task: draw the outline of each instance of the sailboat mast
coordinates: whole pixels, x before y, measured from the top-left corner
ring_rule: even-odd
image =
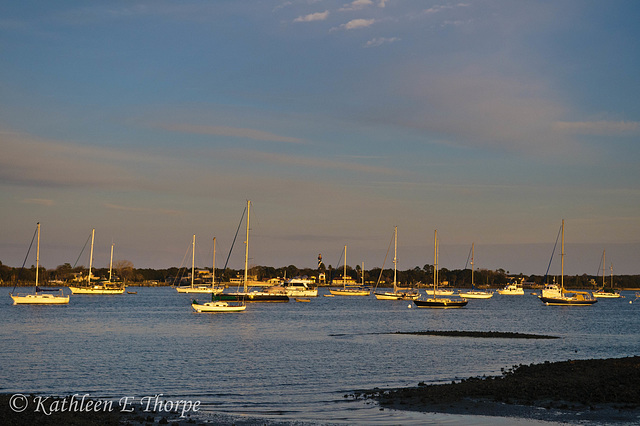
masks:
[[[244,281],[244,291],[246,294],[247,290],[248,268],[248,264],[249,242],[249,237],[250,215],[250,200],[247,200],[247,213],[246,230],[245,253],[245,258]]]
[[[212,280],[212,287],[216,286],[215,285],[215,265],[216,245],[216,237],[213,237],[213,253]]]
[[[605,254],[606,250],[603,250],[603,256],[602,260],[603,272],[602,278],[603,286],[602,286],[604,290],[605,284]]]
[[[39,267],[39,255],[40,235],[40,224],[38,221],[37,226],[37,246],[36,267],[36,273],[35,280],[36,292],[38,291]]]
[[[394,289],[394,293],[397,292],[397,226],[395,226],[394,233],[394,261],[393,259],[394,266],[394,281],[393,285]]]
[[[194,233],[192,241],[192,265],[191,282],[191,286],[193,289],[194,285],[195,265],[195,245],[196,237]]]
[[[347,262],[347,247],[345,244],[344,251],[344,258],[343,277],[343,287],[346,287],[346,280]]]
[[[95,229],[96,228],[92,229],[91,245],[90,254],[89,265],[88,282],[89,286],[91,284],[92,270],[93,253],[94,241]]]
[[[437,276],[437,230],[435,230],[434,233],[434,274],[433,278],[434,284],[434,299],[435,297],[436,288]]]
[[[471,264],[471,278],[472,290],[474,287],[474,243],[472,243],[472,247]]]
[[[362,262],[362,266],[361,270],[362,274],[362,285],[364,288],[365,283],[364,266],[364,262]]]
[[[564,280],[564,254],[565,256],[564,249],[564,218],[562,221],[562,228],[561,249],[561,288],[564,293],[563,278]]]
[[[112,242],[111,249],[110,261],[109,276],[109,282],[111,282],[112,278],[112,267],[113,255],[114,245]]]

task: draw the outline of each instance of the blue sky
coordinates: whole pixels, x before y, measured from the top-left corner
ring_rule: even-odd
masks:
[[[0,220],[0,262],[21,266],[36,222],[42,222],[42,263],[50,269],[65,262],[74,264],[92,228],[96,228],[95,265],[107,266],[111,242],[115,243],[115,258],[131,260],[136,267],[179,267],[193,234],[197,234],[197,265],[210,266],[211,238],[217,237],[219,266],[229,249],[247,199],[252,200],[251,264],[313,266],[319,253],[334,267],[347,244],[349,265],[381,266],[396,224],[399,237],[398,267],[403,270],[433,262],[433,230],[437,228],[441,243],[440,265],[451,269],[464,268],[472,241],[476,244],[476,267],[544,274],[562,218],[566,219],[566,273],[597,273],[603,249],[616,274],[640,273],[640,50],[640,4],[635,1],[429,1],[425,0],[251,1],[25,1],[0,3]],[[244,264],[240,244],[229,262],[233,268]]]

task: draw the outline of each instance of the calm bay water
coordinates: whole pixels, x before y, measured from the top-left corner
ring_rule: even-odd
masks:
[[[0,393],[39,393],[58,396],[87,393],[96,398],[145,397],[163,393],[163,398],[200,400],[203,419],[211,413],[283,421],[306,421],[314,423],[409,424],[490,424],[514,422],[488,417],[414,413],[380,409],[369,401],[354,401],[343,396],[360,389],[414,386],[419,382],[435,383],[482,375],[497,375],[514,365],[566,360],[631,356],[640,353],[640,302],[632,292],[623,292],[625,299],[601,300],[592,307],[546,307],[534,296],[495,296],[488,300],[470,300],[466,308],[454,310],[419,309],[406,301],[379,301],[372,297],[317,297],[309,303],[253,303],[241,314],[196,314],[189,305],[193,297],[205,302],[206,296],[178,294],[173,288],[134,288],[139,293],[113,296],[72,295],[68,306],[13,306],[8,294],[0,304],[1,342]],[[428,330],[497,331],[555,335],[562,339],[548,340],[460,338],[384,334]]]

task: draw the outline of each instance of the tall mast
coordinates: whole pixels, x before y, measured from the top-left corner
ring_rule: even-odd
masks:
[[[36,267],[36,275],[35,280],[36,292],[38,291],[38,287],[39,269],[39,255],[40,235],[40,224],[38,221],[37,226],[37,246]]]
[[[346,280],[347,262],[347,247],[345,244],[344,251],[344,258],[343,277],[343,287],[346,287]]]
[[[91,245],[90,254],[89,265],[88,282],[89,286],[91,283],[92,269],[93,253],[94,241],[95,229],[92,229]]]
[[[394,264],[394,293],[397,292],[397,226],[395,226],[394,231],[394,258],[393,262]]]
[[[603,250],[603,256],[602,260],[603,270],[602,280],[603,284],[603,290],[605,286],[605,254],[606,250]]]
[[[195,247],[196,237],[194,233],[192,243],[192,265],[191,282],[191,286],[193,289],[194,285],[195,263]]]
[[[216,246],[216,237],[213,237],[213,258],[212,277],[212,287],[216,286],[215,285],[215,264]]]
[[[471,264],[471,276],[472,290],[474,287],[474,243],[472,243],[472,247]]]
[[[111,282],[112,278],[112,269],[113,253],[114,245],[112,241],[111,250],[110,260],[109,277],[109,282]]]
[[[362,286],[366,285],[365,284],[364,266],[364,262],[362,262],[362,266],[361,270],[362,274]]]
[[[437,230],[435,230],[434,233],[434,275],[433,279],[434,283],[434,297],[435,299],[437,276]]]
[[[564,291],[563,281],[564,275],[564,254],[565,256],[564,249],[564,218],[562,221],[562,229],[561,250],[561,287],[563,293]]]
[[[245,258],[244,281],[244,291],[246,294],[247,290],[248,268],[248,264],[249,242],[249,237],[250,215],[250,200],[247,200],[247,211],[246,230],[245,253]]]

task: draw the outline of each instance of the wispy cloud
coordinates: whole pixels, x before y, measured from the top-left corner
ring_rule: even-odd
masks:
[[[167,209],[150,208],[140,207],[126,206],[109,203],[105,203],[104,207],[109,209],[129,212],[149,214],[150,213],[159,213],[165,215],[172,216],[176,216],[184,214],[184,211]]]
[[[52,206],[56,203],[53,200],[49,199],[29,198],[27,199],[23,199],[22,202],[26,204],[32,204],[44,206]]]
[[[384,38],[386,37],[378,37],[368,41],[365,45],[365,47],[378,47],[382,45],[387,44],[393,43],[401,40],[400,38],[396,37]]]
[[[458,3],[456,4],[436,5],[424,10],[423,13],[428,14],[434,14],[453,9],[463,7],[467,7],[471,5],[468,3]]]
[[[377,21],[374,19],[355,19],[348,22],[337,27],[332,28],[332,30],[351,30],[365,28],[372,25]]]
[[[304,22],[323,21],[327,19],[330,13],[327,9],[323,12],[318,12],[305,15],[295,18],[293,22]]]
[[[571,122],[557,121],[554,127],[558,130],[564,132],[581,134],[604,135],[619,135],[636,133],[640,131],[640,122],[628,121],[597,121]]]
[[[365,7],[373,5],[373,1],[371,0],[355,0],[350,3],[346,4],[341,8],[338,10],[342,12],[349,11],[361,10]]]
[[[268,132],[247,128],[239,128],[223,126],[211,126],[187,124],[163,124],[160,127],[170,131],[217,136],[224,136],[264,141],[289,143],[298,144],[308,143],[303,139],[279,135]]]
[[[149,187],[153,185],[135,174],[130,166],[136,164],[148,163],[153,156],[146,154],[138,156],[133,152],[127,152],[52,140],[43,140],[24,134],[0,131],[0,144],[4,147],[0,159],[0,182],[22,185],[34,185],[46,187],[97,187],[108,188],[121,187],[132,188]]]
[[[241,157],[245,159],[252,159],[258,162],[268,162],[278,164],[284,164],[290,167],[295,166],[300,166],[306,168],[312,168],[330,170],[336,170],[351,171],[361,173],[379,174],[388,175],[396,175],[402,172],[385,167],[374,166],[359,163],[355,161],[348,161],[332,159],[313,157],[294,156],[287,154],[270,153],[258,151],[244,151],[237,151]]]

